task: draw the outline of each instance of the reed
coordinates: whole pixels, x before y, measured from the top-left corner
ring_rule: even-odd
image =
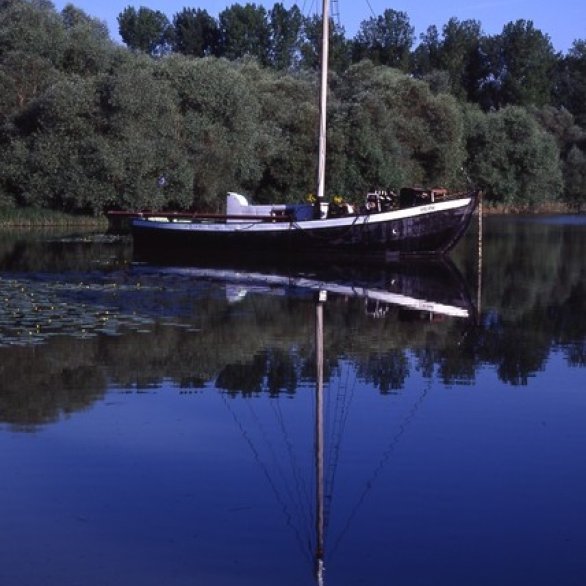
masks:
[[[0,207],[0,227],[88,227],[103,228],[107,227],[107,220],[103,217],[89,216],[68,214],[51,210],[35,208],[4,208]]]

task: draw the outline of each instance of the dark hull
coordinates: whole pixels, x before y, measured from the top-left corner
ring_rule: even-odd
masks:
[[[248,229],[227,230],[215,232],[197,224],[180,224],[144,221],[133,222],[132,229],[136,256],[141,257],[163,257],[175,254],[182,259],[220,258],[224,257],[245,259],[254,256],[303,260],[316,259],[343,261],[388,261],[403,257],[441,255],[447,253],[458,241],[467,229],[476,205],[476,197],[473,193],[466,205],[444,209],[439,206],[428,206],[394,213],[368,216],[358,216],[341,226],[339,222],[330,227],[327,220],[287,224],[286,230],[282,226],[258,231],[253,223]]]

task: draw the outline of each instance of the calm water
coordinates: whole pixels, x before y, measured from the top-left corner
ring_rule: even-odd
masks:
[[[583,217],[487,218],[480,298],[474,231],[452,256],[454,266],[389,267],[385,272],[309,271],[268,282],[258,273],[235,276],[206,269],[159,267],[133,263],[130,242],[103,235],[0,233],[0,584],[10,586],[210,585],[314,585],[318,473],[315,466],[316,376],[316,289],[328,290],[324,314],[324,508],[325,585],[586,585],[586,221]]]

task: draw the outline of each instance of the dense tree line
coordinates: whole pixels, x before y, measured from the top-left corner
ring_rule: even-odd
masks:
[[[242,190],[258,201],[302,199],[313,190],[316,129],[316,95],[320,18],[304,16],[296,5],[289,9],[278,3],[268,10],[255,4],[233,5],[214,18],[200,8],[185,8],[169,20],[160,10],[128,7],[119,14],[120,35],[128,47],[112,43],[105,25],[70,4],[59,13],[48,0],[0,0],[0,207],[32,206],[98,214],[109,208],[166,207],[220,210],[227,190]],[[527,20],[507,24],[500,35],[486,36],[478,22],[451,19],[440,31],[430,26],[415,47],[415,33],[405,13],[389,10],[363,22],[355,38],[348,40],[341,26],[332,27],[332,63],[328,153],[328,192],[358,200],[368,188],[395,188],[402,184],[462,185],[467,174],[491,202],[520,207],[561,199],[578,207],[586,200],[586,41],[577,40],[566,56],[555,52],[548,37]]]

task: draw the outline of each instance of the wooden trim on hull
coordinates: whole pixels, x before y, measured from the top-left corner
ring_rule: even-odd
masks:
[[[243,257],[253,255],[306,259],[367,260],[386,261],[405,256],[424,256],[445,254],[453,247],[467,229],[476,204],[476,197],[474,193],[465,199],[455,200],[461,204],[426,206],[393,212],[344,218],[339,221],[317,220],[267,227],[252,223],[235,227],[229,224],[207,226],[200,224],[176,224],[172,222],[134,221],[132,227],[135,249],[139,256],[180,254],[184,258],[189,255],[195,258],[229,256]]]

